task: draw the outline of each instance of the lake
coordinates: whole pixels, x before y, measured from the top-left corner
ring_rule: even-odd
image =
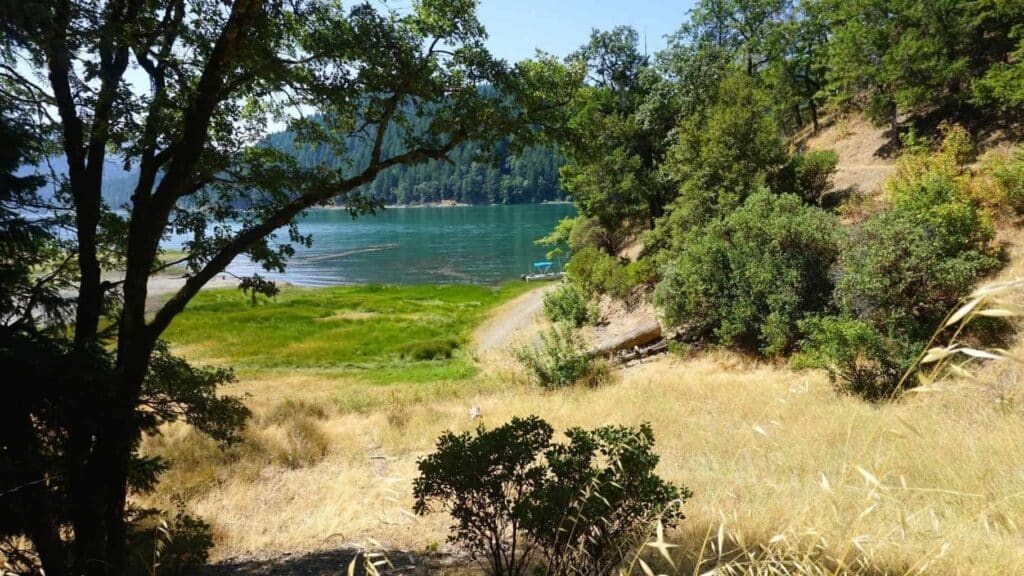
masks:
[[[300,285],[316,286],[361,283],[494,283],[515,278],[526,272],[532,262],[544,259],[547,248],[534,245],[534,241],[550,232],[558,220],[576,214],[571,204],[529,204],[531,205],[391,208],[372,216],[362,216],[353,220],[345,210],[311,210],[299,223],[300,232],[313,236],[312,248],[298,248],[284,274],[268,273],[244,260],[237,260],[228,268],[232,273],[243,275],[258,271],[265,276]]]

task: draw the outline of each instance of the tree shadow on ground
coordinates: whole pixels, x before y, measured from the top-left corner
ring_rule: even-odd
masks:
[[[197,572],[197,576],[348,576],[350,564],[355,563],[355,575],[366,575],[364,552],[355,548],[340,548],[330,550],[302,553],[286,553],[279,556],[263,558],[239,558],[226,560],[208,565]],[[391,565],[379,567],[382,574],[411,575],[467,573],[465,567],[458,569],[460,561],[447,555],[439,554],[427,556],[413,554],[407,551],[389,550],[382,553]]]

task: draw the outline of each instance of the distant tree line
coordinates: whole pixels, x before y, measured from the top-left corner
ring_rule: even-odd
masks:
[[[359,187],[355,193],[385,204],[407,205],[450,201],[467,204],[509,204],[532,203],[565,199],[566,195],[559,182],[559,170],[565,162],[555,145],[534,145],[517,152],[511,151],[507,140],[502,140],[487,150],[482,150],[480,144],[470,142],[459,146],[446,161],[431,161],[413,166],[401,166],[379,175],[372,183]],[[297,157],[300,166],[326,166],[356,171],[369,162],[373,142],[357,136],[348,139],[346,149],[341,153],[325,145],[313,146],[297,144],[293,132],[280,132],[267,137],[266,144]],[[383,143],[384,155],[392,155],[403,148],[403,135],[397,130],[388,134]],[[422,132],[429,123],[429,118],[413,116],[405,129],[412,133]]]
[[[352,193],[386,205],[405,205],[435,203],[448,201],[466,204],[519,204],[566,200],[566,193],[560,184],[559,171],[565,162],[556,145],[540,144],[529,146],[517,152],[512,151],[506,139],[483,151],[479,143],[467,143],[457,147],[446,161],[433,161],[413,166],[399,166],[381,174],[370,184],[361,186]],[[267,145],[294,156],[302,167],[327,166],[355,174],[369,163],[373,142],[355,136],[348,139],[345,150],[340,152],[327,145],[296,144],[295,134],[289,130],[270,134],[265,141]],[[126,170],[120,162],[109,160],[103,174],[103,196],[107,204],[115,209],[130,203],[132,193],[138,181],[137,165]],[[34,166],[22,167],[17,174],[25,176],[33,173],[67,175],[67,163],[63,157],[55,157]],[[385,155],[395,155],[403,149],[402,136],[390,131],[383,145]],[[428,118],[415,117],[409,126],[413,132],[422,131],[429,122]]]

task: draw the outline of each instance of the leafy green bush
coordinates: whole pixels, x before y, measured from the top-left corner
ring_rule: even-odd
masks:
[[[795,182],[794,191],[810,204],[820,205],[824,195],[831,191],[833,185],[832,180],[838,164],[838,154],[832,150],[820,150],[798,155],[794,158],[793,163]]]
[[[679,506],[691,492],[667,483],[653,473],[659,459],[652,451],[654,439],[649,425],[633,428],[610,426],[588,431],[576,428],[567,431],[568,444],[552,443],[553,429],[548,423],[534,416],[523,419],[517,418],[490,431],[481,426],[474,434],[447,432],[439,438],[435,452],[419,461],[420,476],[414,481],[415,513],[427,514],[435,503],[446,509],[455,521],[449,541],[463,545],[495,575],[523,575],[539,553],[547,575],[584,574],[600,576],[612,574],[641,542],[643,535],[657,519],[670,528],[683,518]]]
[[[547,293],[544,297],[544,310],[548,318],[555,322],[565,322],[576,328],[595,322],[598,318],[599,312],[597,305],[576,284],[566,284],[556,290]]]
[[[587,247],[575,253],[566,265],[566,272],[570,282],[578,286],[588,295],[598,295],[605,294],[629,304],[633,303],[639,287],[651,284],[655,276],[654,266],[647,260],[628,262],[593,247]]]
[[[526,346],[515,350],[515,357],[533,376],[543,388],[560,388],[582,383],[592,386],[599,385],[608,378],[608,370],[606,365],[586,351],[583,343],[571,327],[555,324],[549,331],[541,334],[539,347]]]
[[[654,472],[660,458],[653,452],[654,436],[648,423],[638,427],[606,426],[591,430],[573,428],[564,432],[569,444],[554,444],[544,453],[551,476],[548,481],[537,488],[525,527],[540,544],[548,574],[582,574],[602,576],[616,574],[628,554],[642,547],[645,533],[659,519],[665,527],[674,525],[683,518],[680,505],[692,495],[689,490],[665,482]]]
[[[896,173],[887,185],[892,197],[892,206],[862,222],[849,237],[839,257],[839,274],[834,299],[842,317],[817,319],[802,324],[805,338],[797,365],[826,368],[842,388],[874,401],[891,396],[903,375],[950,310],[954,309],[979,278],[1000,266],[997,250],[991,245],[995,232],[987,214],[971,199],[969,175],[962,173],[963,163],[970,155],[963,135],[957,129],[949,129],[941,150],[931,155],[916,149],[901,159]]]
[[[795,368],[817,368],[827,370],[831,381],[845,391],[872,401],[879,401],[892,397],[901,378],[919,354],[921,347],[889,337],[879,332],[877,328],[866,322],[842,316],[811,317],[799,322],[799,328],[805,336],[800,344],[801,352],[793,355],[792,364]]]
[[[898,177],[890,183],[892,207],[866,220],[853,232],[839,260],[841,273],[836,290],[836,300],[841,309],[853,317],[864,320],[883,331],[895,330],[913,339],[928,338],[944,315],[955,306],[981,276],[998,268],[997,252],[991,245],[994,229],[987,215],[969,197],[962,179],[953,176],[946,166],[925,170],[916,175]]]
[[[826,308],[832,285],[830,270],[837,256],[841,235],[836,218],[821,209],[806,205],[795,195],[777,196],[763,190],[750,197],[740,208],[723,218],[716,219],[702,229],[692,231],[682,245],[682,253],[666,267],[655,292],[655,301],[668,324],[685,327],[698,337],[713,337],[721,343],[757,348],[769,356],[786,353],[797,340],[797,322],[808,314],[819,312]]]

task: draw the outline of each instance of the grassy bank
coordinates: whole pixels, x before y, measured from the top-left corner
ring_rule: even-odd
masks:
[[[287,286],[274,300],[261,299],[256,306],[235,288],[203,292],[174,323],[165,336],[176,350],[195,362],[233,367],[247,390],[261,382],[293,383],[285,388],[304,396],[302,382],[315,381],[322,397],[328,397],[343,408],[367,409],[377,400],[399,394],[438,393],[450,383],[470,380],[478,371],[467,345],[472,330],[492,308],[531,288],[523,283],[509,283],[499,287],[467,285],[346,286],[312,289]]]

